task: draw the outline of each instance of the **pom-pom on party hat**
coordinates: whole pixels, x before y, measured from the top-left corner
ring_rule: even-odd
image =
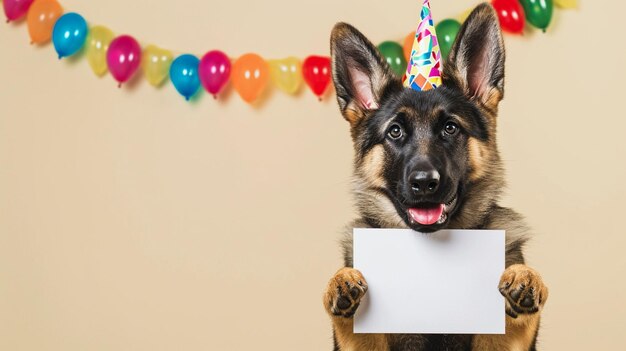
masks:
[[[441,84],[441,53],[430,8],[429,0],[424,0],[420,14],[420,21],[416,31],[411,53],[403,83],[405,87],[409,87],[417,91],[424,91],[436,88]]]

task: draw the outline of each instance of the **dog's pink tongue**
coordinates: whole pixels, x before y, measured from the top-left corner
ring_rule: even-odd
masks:
[[[431,225],[437,222],[441,216],[443,212],[444,208],[444,204],[437,205],[439,206],[428,208],[409,208],[408,212],[412,219],[418,223],[424,225]]]

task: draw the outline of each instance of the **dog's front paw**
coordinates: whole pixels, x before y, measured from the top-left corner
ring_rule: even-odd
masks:
[[[328,313],[334,316],[340,316],[348,318],[352,317],[359,306],[361,299],[367,291],[367,284],[361,273],[355,269],[346,267],[339,270],[329,281],[324,298],[324,304]]]
[[[542,308],[546,301],[548,296],[548,289],[544,284],[540,275],[534,270],[522,264],[516,264],[508,267],[502,275],[499,286],[499,290],[505,298],[507,302],[506,311],[509,316],[516,318],[520,314],[530,314],[538,312]]]

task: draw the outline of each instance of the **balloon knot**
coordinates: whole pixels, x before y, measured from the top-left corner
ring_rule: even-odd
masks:
[[[190,100],[190,97],[189,96],[185,96],[185,100],[188,101]]]
[[[320,96],[318,96],[318,101],[321,102],[322,102],[322,97]]]
[[[542,31],[544,33],[546,33],[546,28],[543,28]]]
[[[7,18],[6,21],[7,24],[10,23],[10,19]]]
[[[58,58],[60,60],[64,57],[61,55],[59,55]]]
[[[217,100],[217,96],[215,93],[213,96],[214,100]]]
[[[121,88],[122,87],[122,83],[120,81],[118,84],[118,88]]]
[[[34,45],[34,41],[32,41],[31,40],[30,45]]]

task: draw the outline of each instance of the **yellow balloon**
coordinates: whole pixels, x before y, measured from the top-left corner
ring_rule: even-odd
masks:
[[[460,23],[464,23],[465,21],[469,16],[474,9],[475,8],[470,8],[464,11],[456,18]]]
[[[98,76],[103,76],[108,71],[106,55],[109,45],[115,36],[111,30],[103,26],[95,26],[90,28],[87,40],[86,55],[89,63],[94,73]]]
[[[162,84],[168,76],[170,67],[173,60],[173,54],[172,52],[153,45],[149,45],[143,50],[142,57],[142,61],[141,65],[144,74],[149,83],[154,86],[158,86]]]
[[[554,4],[558,7],[566,9],[577,8],[578,6],[578,1],[576,0],[554,0]]]
[[[280,89],[289,94],[295,94],[298,90],[303,80],[301,70],[302,63],[298,58],[292,57],[278,60],[270,60],[268,61],[270,68],[270,73],[272,80]]]

